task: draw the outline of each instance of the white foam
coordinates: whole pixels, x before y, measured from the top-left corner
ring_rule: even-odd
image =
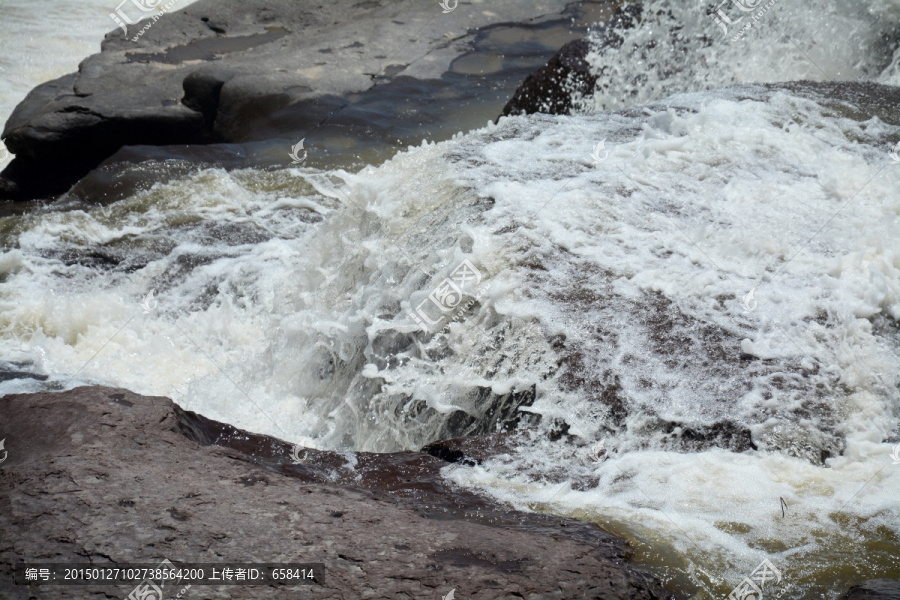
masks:
[[[890,85],[900,85],[900,56],[895,29],[900,17],[900,0],[880,0],[859,3],[853,0],[819,0],[807,2],[793,2],[786,0],[745,0],[721,3],[704,0],[650,0],[641,3],[643,10],[640,26],[621,32],[622,46],[607,47],[602,32],[595,32],[593,39],[599,42],[587,60],[599,76],[597,93],[579,102],[583,111],[592,112],[642,104],[679,92],[709,90],[740,83],[764,83],[790,81],[842,81],[869,80]],[[710,15],[716,6],[735,23],[723,30]],[[748,11],[740,9],[738,5],[755,8]]]

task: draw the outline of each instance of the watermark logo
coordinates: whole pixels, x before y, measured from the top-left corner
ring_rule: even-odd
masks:
[[[605,446],[605,440],[601,440],[593,445],[588,453],[588,457],[591,461],[596,463],[605,461],[608,457],[608,452]]]
[[[454,600],[455,596],[455,589],[454,587],[447,595],[442,597],[442,600]]]
[[[5,450],[4,446],[5,442],[5,438],[2,440],[0,440],[0,451],[3,451],[3,455],[0,459],[0,464],[2,464],[6,460],[8,455],[8,451]]]
[[[742,15],[734,21],[725,12],[722,7],[730,2],[741,11],[747,13],[752,12],[759,9],[757,13],[751,16],[749,22],[745,23],[741,30],[731,40],[736,41],[745,35],[753,26],[757,22],[765,15],[778,0],[769,0],[765,6],[760,6],[764,0],[724,0],[717,5],[709,15],[722,29],[724,34],[728,35],[728,26],[732,25],[736,25],[742,21],[746,15]]]
[[[178,593],[175,597],[175,600],[180,600],[189,589],[190,591],[191,585],[192,584],[188,584],[187,586],[180,591]]]
[[[603,162],[607,159],[609,155],[609,151],[605,147],[605,138],[595,146],[591,155],[591,159],[592,158],[595,165],[598,165]]]
[[[754,297],[755,289],[754,287],[749,293],[745,295],[741,302],[741,306],[743,309],[744,313],[748,313],[752,312],[756,309],[758,304]]]
[[[122,29],[126,38],[128,35],[128,25],[135,25],[142,21],[142,19],[148,15],[140,13],[148,13],[157,12],[151,17],[151,21],[142,27],[141,29],[131,40],[135,42],[158,21],[160,17],[170,9],[178,0],[170,0],[165,6],[159,6],[162,0],[123,0],[117,7],[115,12],[110,14],[111,19]],[[137,14],[137,18],[133,21],[122,8],[130,2],[141,12],[132,14]]]
[[[0,161],[4,160],[10,156],[11,155],[8,151],[5,145],[5,140],[1,139],[0,140]]]
[[[890,156],[893,161],[900,163],[900,141],[899,140],[895,146],[892,149]],[[2,159],[2,156],[0,156],[0,159]]]
[[[442,0],[439,4],[443,10],[443,14],[447,14],[451,12],[457,8],[458,4],[458,0],[452,0],[452,7],[449,0]]]
[[[732,21],[728,15],[721,8],[731,0],[723,0],[719,5],[715,7],[709,15],[722,29],[725,34],[728,35],[728,25],[735,25],[744,19],[743,15],[735,21]]]
[[[163,600],[164,597],[162,588],[165,587],[165,580],[169,579],[162,573],[175,567],[168,559],[164,559],[153,571],[160,576],[145,579],[136,586],[126,598],[126,600]]]
[[[745,12],[750,12],[756,9],[762,2],[762,0],[731,0],[733,4],[741,10]]]
[[[299,464],[307,461],[307,454],[305,450],[301,445],[295,444],[292,448],[291,452],[292,464]],[[303,450],[303,455],[301,458],[300,453]]]
[[[762,563],[731,592],[728,597],[729,600],[759,600],[762,596],[763,590],[768,582],[774,580],[776,585],[781,582],[782,576],[779,570],[766,558]]]
[[[900,442],[894,448],[892,453],[890,454],[893,464],[900,464]],[[0,449],[2,449],[2,442],[0,442]]]
[[[110,17],[123,31],[125,37],[128,37],[128,32],[127,25],[136,25],[141,19],[140,14],[134,22],[125,12],[123,8],[129,1],[141,11],[145,13],[155,12],[161,0],[124,0],[117,6],[115,13],[110,13]]]
[[[489,286],[477,288],[482,280],[482,274],[469,260],[465,259],[420,303],[410,315],[423,331],[430,332],[431,328],[440,324],[450,313],[459,308],[456,314],[452,316],[451,321],[457,320],[487,292]],[[467,294],[473,296],[472,300],[465,305],[461,306],[463,298]]]
[[[744,19],[743,15],[736,20],[731,20],[727,14],[721,8],[729,2],[730,2],[743,12],[752,12],[761,4],[763,0],[723,0],[719,5],[715,7],[710,15],[717,24],[722,28],[726,36],[728,32],[728,25],[735,25]]]
[[[148,314],[154,310],[155,310],[158,305],[158,302],[154,296],[156,290],[152,289],[144,298],[141,304],[144,314]]]
[[[302,138],[297,144],[292,147],[292,152],[288,154],[292,159],[292,164],[299,164],[306,160],[307,156],[307,153],[304,149],[303,143],[304,145],[305,138]],[[302,157],[299,155],[302,150]]]

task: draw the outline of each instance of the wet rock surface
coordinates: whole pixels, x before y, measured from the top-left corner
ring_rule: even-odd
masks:
[[[511,452],[518,440],[522,438],[522,432],[513,432],[509,433],[493,434],[480,436],[456,438],[432,442],[421,449],[422,452],[448,462],[473,465],[480,464],[484,461],[499,454]]]
[[[511,510],[445,482],[438,472],[446,463],[428,454],[411,452],[387,454],[338,453],[296,448],[276,438],[251,434],[181,409],[165,398],[141,396],[121,389],[85,387],[66,392],[7,396],[0,400],[0,416],[9,456],[0,469],[0,527],[5,532],[0,547],[0,598],[70,598],[74,589],[80,598],[125,597],[133,586],[17,587],[10,584],[12,567],[22,562],[155,563],[165,558],[175,562],[312,562],[325,564],[321,585],[301,588],[304,595],[320,598],[386,598],[441,597],[452,589],[465,598],[664,598],[669,595],[653,580],[624,563],[630,551],[625,542],[584,522]],[[281,598],[299,589],[271,586],[246,587],[204,586],[190,592],[197,597]]]
[[[586,57],[594,49],[594,45],[587,39],[580,39],[567,43],[549,60],[547,64],[528,76],[516,90],[514,95],[504,107],[501,116],[541,113],[552,114],[569,114],[578,98],[591,95],[594,91],[598,77],[591,69]],[[615,48],[621,46],[622,40],[618,32],[623,29],[632,27],[640,16],[642,9],[640,4],[620,4],[616,5],[614,15],[598,33],[597,42],[600,46]]]
[[[128,197],[138,192],[150,189],[154,184],[188,176],[202,168],[219,168],[229,170],[250,167],[257,156],[252,149],[240,144],[221,144],[195,145],[161,146],[139,145],[123,147],[85,175],[62,196],[63,200],[72,200],[95,204],[114,202]]]
[[[576,40],[566,45],[543,67],[528,77],[503,110],[502,116],[539,113],[556,114],[568,114],[573,105],[573,96],[589,94],[596,84],[596,76],[592,74],[585,58],[590,51],[590,43],[586,40]]]
[[[877,579],[867,581],[853,587],[843,596],[843,600],[900,600],[900,580],[896,579]]]

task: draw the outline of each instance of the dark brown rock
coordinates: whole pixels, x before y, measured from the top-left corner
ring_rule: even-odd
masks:
[[[593,75],[585,58],[591,48],[588,40],[577,40],[567,44],[543,67],[536,72],[528,76],[512,98],[503,109],[502,116],[539,113],[556,114],[568,114],[572,107],[573,95],[585,95],[593,92],[597,77]]]
[[[668,594],[654,581],[623,563],[629,552],[624,542],[584,522],[516,512],[449,484],[439,476],[443,462],[425,454],[406,452],[385,455],[298,450],[276,438],[251,434],[181,409],[165,398],[140,396],[124,390],[93,387],[66,392],[8,396],[0,399],[0,421],[8,458],[0,467],[0,598],[123,598],[132,586],[16,587],[10,584],[11,566],[24,562],[156,563],[165,557],[174,562],[317,562],[326,565],[320,585],[293,591],[315,598],[439,598],[455,588],[459,598],[665,598]],[[192,589],[190,598],[286,598],[291,588],[205,586]]]
[[[551,58],[545,66],[528,76],[516,91],[513,97],[503,109],[501,116],[541,113],[562,115],[569,114],[577,97],[591,95],[596,87],[597,75],[593,73],[586,59],[594,44],[604,47],[617,47],[621,45],[622,39],[619,33],[622,29],[632,28],[643,10],[639,4],[626,4],[618,7],[616,13],[604,27],[598,31],[593,43],[586,39],[572,41],[561,48],[558,53]]]
[[[473,465],[480,464],[488,458],[498,455],[512,452],[515,443],[523,438],[523,432],[517,430],[516,432],[457,438],[435,441],[423,447],[422,452],[448,462]]]

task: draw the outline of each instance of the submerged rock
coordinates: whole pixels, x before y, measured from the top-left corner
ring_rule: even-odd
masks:
[[[439,471],[446,463],[426,454],[411,452],[387,454],[339,453],[297,448],[274,438],[248,433],[179,408],[166,398],[141,396],[121,389],[82,387],[68,392],[5,396],[0,402],[0,415],[8,458],[0,468],[3,490],[0,519],[6,545],[0,547],[0,597],[69,598],[73,588],[54,586],[25,589],[10,585],[10,569],[26,561],[91,563],[95,566],[146,562],[306,562],[326,565],[319,586],[304,587],[303,593],[315,598],[436,597],[455,589],[464,598],[665,598],[669,595],[655,581],[624,563],[630,552],[625,542],[585,522],[515,511],[443,481]],[[78,586],[79,598],[121,597],[129,592],[124,586]],[[285,587],[253,586],[250,598],[284,598]],[[228,598],[235,588],[203,586],[204,598]]]
[[[900,600],[900,580],[896,579],[876,579],[867,581],[853,587],[843,596],[843,600]]]
[[[426,445],[420,451],[451,463],[458,463],[471,465],[480,464],[485,460],[496,455],[513,451],[515,443],[522,440],[521,432],[508,433],[456,438],[436,441]]]

